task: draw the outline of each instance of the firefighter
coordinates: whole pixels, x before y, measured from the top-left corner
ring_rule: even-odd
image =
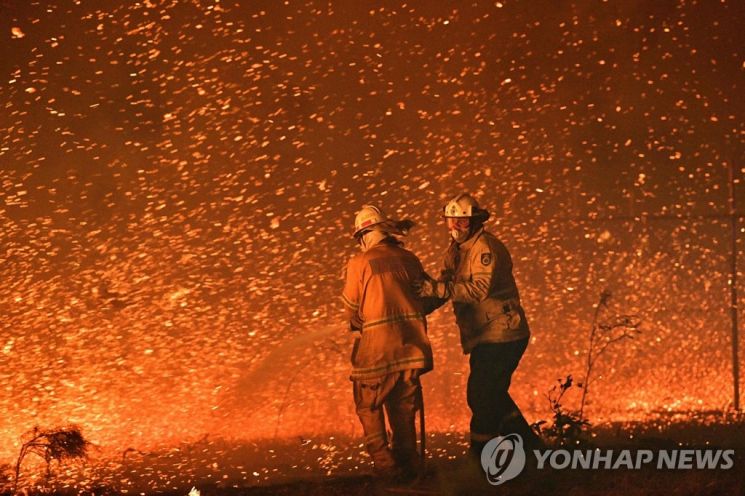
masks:
[[[464,354],[469,355],[470,371],[467,387],[467,401],[472,413],[470,424],[470,440],[472,453],[479,455],[487,441],[497,436],[512,433],[520,434],[528,447],[538,447],[543,444],[530,427],[508,392],[512,376],[528,344],[530,331],[520,300],[518,289],[512,273],[512,261],[506,246],[492,234],[485,230],[483,224],[491,216],[468,194],[460,194],[447,203],[443,211],[452,240],[446,253],[443,272],[437,280],[426,275],[414,284],[414,290],[421,297],[431,297],[452,302]]]
[[[378,475],[400,479],[414,478],[418,470],[416,442],[415,414],[419,406],[421,395],[419,376],[433,369],[431,345],[428,338],[424,305],[412,290],[413,281],[423,278],[424,273],[421,263],[395,236],[405,235],[414,224],[410,221],[394,221],[387,219],[378,207],[366,205],[356,214],[354,236],[362,252],[350,258],[346,268],[345,285],[342,295],[350,330],[356,337],[353,349],[351,378],[356,411],[363,428],[367,450],[373,461],[374,470]],[[384,411],[387,415],[392,435],[389,446]]]

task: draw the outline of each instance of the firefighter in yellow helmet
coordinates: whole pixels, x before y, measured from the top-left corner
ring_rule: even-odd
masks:
[[[530,333],[512,271],[512,261],[506,246],[492,234],[484,230],[483,224],[490,216],[489,212],[480,208],[473,196],[461,193],[446,204],[444,214],[451,239],[440,278],[436,280],[426,276],[415,283],[414,288],[420,297],[433,297],[452,302],[464,354],[470,354],[470,371],[467,388],[467,400],[472,413],[470,428],[471,450],[478,455],[487,441],[499,435],[519,433],[530,448],[543,444],[532,430],[508,392],[512,376],[528,344]]]
[[[366,205],[356,214],[354,236],[362,251],[350,259],[346,267],[345,285],[342,294],[350,329],[356,336],[352,357],[351,377],[356,411],[363,427],[366,447],[373,461],[375,471],[378,475],[407,478],[414,477],[418,468],[417,461],[415,415],[421,395],[420,375],[433,368],[431,345],[426,333],[427,329],[424,305],[411,288],[414,281],[423,277],[424,272],[418,257],[404,248],[396,236],[404,235],[414,224],[409,221],[398,222],[387,219],[377,207]],[[392,435],[389,446],[384,410],[387,415]]]

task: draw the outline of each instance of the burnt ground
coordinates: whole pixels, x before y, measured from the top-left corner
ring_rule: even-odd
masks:
[[[498,486],[489,485],[478,462],[468,456],[463,434],[433,433],[428,436],[428,456],[425,477],[408,485],[380,481],[371,475],[369,462],[359,441],[335,437],[242,443],[206,440],[155,453],[128,452],[124,458],[114,462],[89,463],[85,468],[57,467],[51,479],[23,485],[27,494],[157,494],[187,496],[194,487],[201,496],[278,495],[359,495],[420,494],[453,495],[489,494],[512,495],[554,494],[583,495],[745,495],[745,421],[741,418],[714,415],[707,418],[688,419],[664,418],[642,423],[609,424],[593,428],[584,448],[645,450],[696,449],[733,449],[735,453],[733,468],[675,470],[658,469],[653,462],[636,471],[624,468],[595,470],[570,469],[556,470],[528,467],[515,479]]]
[[[490,486],[485,480],[481,468],[463,463],[449,466],[436,466],[433,473],[420,482],[407,485],[386,484],[369,477],[349,477],[326,481],[304,482],[248,489],[204,490],[200,494],[241,495],[344,495],[356,494],[367,495],[418,494],[449,495],[534,495],[538,494],[595,495],[745,495],[745,479],[742,468],[714,474],[697,471],[659,471],[652,469],[637,471],[584,471],[568,470],[547,472],[541,471],[525,472],[517,479],[498,486]]]

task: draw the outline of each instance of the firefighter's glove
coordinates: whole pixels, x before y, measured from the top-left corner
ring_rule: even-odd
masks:
[[[454,270],[452,269],[443,269],[438,280],[442,282],[450,282],[454,281],[455,277]]]
[[[450,295],[448,284],[440,281],[435,280],[425,274],[423,278],[417,280],[412,283],[412,287],[416,295],[421,298],[430,298],[447,299]]]

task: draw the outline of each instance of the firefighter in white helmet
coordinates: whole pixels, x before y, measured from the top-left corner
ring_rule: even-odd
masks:
[[[412,288],[413,281],[423,278],[424,271],[418,258],[404,247],[395,236],[405,235],[414,224],[409,221],[394,221],[387,219],[378,207],[366,205],[356,214],[354,236],[362,251],[350,259],[347,265],[342,299],[346,308],[350,329],[357,337],[353,348],[351,377],[356,411],[363,427],[366,447],[373,461],[375,472],[383,476],[413,478],[418,470],[417,461],[415,417],[421,395],[419,376],[433,368],[431,345],[426,333],[427,327],[423,302],[415,294]],[[386,413],[392,434],[389,445],[384,409]]]
[[[451,239],[440,278],[436,280],[427,276],[415,283],[414,288],[420,297],[433,297],[452,302],[464,354],[470,354],[470,371],[467,388],[467,400],[472,413],[470,425],[471,451],[479,455],[486,442],[496,436],[511,433],[520,433],[528,446],[541,446],[541,441],[532,430],[508,392],[512,374],[516,368],[528,344],[530,333],[512,271],[512,261],[506,246],[492,234],[484,230],[483,224],[490,216],[489,212],[481,208],[470,194],[459,194],[445,205],[444,214]]]

